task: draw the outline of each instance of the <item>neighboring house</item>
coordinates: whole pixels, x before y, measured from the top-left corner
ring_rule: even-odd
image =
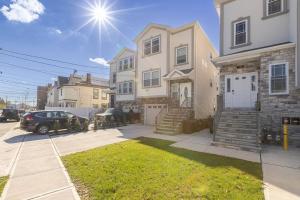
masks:
[[[51,87],[51,84],[47,86],[38,86],[37,89],[37,109],[40,110],[44,110],[47,103],[47,97],[48,91]]]
[[[221,92],[219,108],[216,118],[217,124],[215,133],[215,143],[250,149],[256,149],[260,147],[259,142],[260,133],[263,128],[266,132],[280,134],[282,130],[282,117],[300,117],[300,93],[299,89],[300,83],[300,53],[299,49],[300,37],[300,27],[299,23],[300,1],[294,0],[216,0],[216,6],[220,16],[220,57],[213,60],[220,68],[220,76]],[[291,128],[290,133],[291,139],[295,132]]]
[[[205,33],[199,24],[196,22],[176,28],[172,28],[168,26],[155,24],[150,24],[136,37],[135,41],[137,45],[136,92],[136,96],[139,106],[144,124],[151,125],[156,125],[156,131],[161,133],[172,134],[180,132],[183,119],[192,118],[203,119],[213,115],[216,107],[216,97],[218,93],[218,72],[211,60],[218,55]],[[171,119],[172,123],[166,121]]]
[[[110,63],[110,93],[109,91],[110,99],[110,107],[114,107],[121,108],[124,112],[128,112],[130,110],[138,111],[136,101],[136,90],[135,92],[136,84],[135,78],[136,66],[136,52],[127,48],[122,49],[117,55]]]
[[[49,88],[47,98],[47,107],[59,107],[59,93],[58,88],[68,83],[69,79],[68,77],[58,76],[57,78],[57,82],[56,80],[53,85]]]
[[[48,96],[54,96],[58,95],[58,107],[84,108],[107,108],[109,100],[107,93],[104,91],[108,89],[108,80],[92,77],[89,73],[85,76],[81,76],[76,74],[71,74],[67,81],[63,81],[63,83],[57,85],[54,89],[50,90]],[[48,103],[48,107],[52,107],[51,101],[49,98]],[[58,78],[58,83],[60,82]]]

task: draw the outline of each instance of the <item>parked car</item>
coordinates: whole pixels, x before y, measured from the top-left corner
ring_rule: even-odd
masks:
[[[80,117],[68,112],[60,111],[35,111],[33,112],[29,112],[24,115],[21,119],[21,129],[31,132],[43,134],[47,134],[50,130],[55,130],[55,126],[56,122],[59,122],[59,129],[68,129],[70,119],[72,121],[80,120],[79,121],[82,128],[84,124],[85,123],[89,122],[87,118]]]
[[[7,120],[11,120],[20,121],[21,113],[19,110],[15,109],[3,109],[0,117],[0,122],[6,122]]]
[[[117,125],[121,124],[125,124],[126,122],[126,114],[120,109],[114,108],[110,108],[105,111],[105,112],[100,114],[96,114],[96,119],[95,119],[102,127],[111,126],[114,124]]]

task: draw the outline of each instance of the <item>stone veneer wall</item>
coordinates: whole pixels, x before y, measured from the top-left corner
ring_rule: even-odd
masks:
[[[276,133],[280,133],[282,128],[282,117],[300,117],[300,89],[296,89],[295,84],[295,76],[296,72],[295,63],[295,48],[288,48],[290,49],[285,49],[266,53],[262,54],[258,60],[254,61],[250,61],[242,63],[222,66],[220,70],[220,91],[224,99],[225,89],[225,75],[229,75],[233,74],[253,72],[258,71],[259,73],[258,81],[259,89],[258,93],[261,106],[261,110],[260,114],[261,120],[261,128],[271,128],[272,131]],[[281,61],[289,63],[289,95],[269,95],[269,65],[275,61]],[[300,127],[294,126],[296,127],[290,127],[290,131],[291,137],[300,138],[294,134],[297,132],[300,133]]]
[[[277,51],[271,52],[266,53],[262,55],[260,60],[261,64],[260,77],[261,81],[259,89],[260,89],[261,113],[261,128],[271,128],[273,132],[280,133],[282,126],[282,117],[300,117],[300,90],[295,88],[295,76],[296,72],[295,65],[295,48],[290,48]],[[281,61],[289,63],[289,95],[269,95],[269,65],[275,61]],[[298,128],[299,133],[300,128],[294,127],[293,129],[291,126],[290,131],[291,135],[295,134]]]
[[[130,108],[134,110],[139,111],[137,102],[135,101],[118,101],[115,103],[115,107],[118,108],[122,108],[120,109],[126,108],[130,109]]]
[[[137,103],[139,106],[140,111],[141,115],[141,122],[144,123],[144,105],[147,104],[168,104],[168,97],[157,97],[155,98],[139,98],[137,99]]]

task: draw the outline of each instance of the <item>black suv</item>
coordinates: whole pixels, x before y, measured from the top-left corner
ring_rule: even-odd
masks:
[[[0,117],[0,122],[4,122],[8,120],[13,120],[20,121],[21,113],[19,110],[13,109],[3,109],[2,113]]]
[[[58,121],[59,123],[59,129],[67,129],[69,125],[69,120],[73,120],[73,121],[78,119],[82,127],[84,123],[88,122],[88,118],[79,117],[71,113],[62,111],[37,111],[35,112],[31,112],[27,113],[22,117],[21,122],[21,129],[31,132],[43,134],[47,134],[49,131],[54,130],[55,122]]]

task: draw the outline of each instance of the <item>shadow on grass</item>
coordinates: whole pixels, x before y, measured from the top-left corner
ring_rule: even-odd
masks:
[[[169,141],[165,140],[148,138],[144,137],[140,137],[140,138],[133,139],[144,145],[150,146],[176,155],[196,162],[204,164],[208,166],[217,168],[218,167],[233,167],[253,176],[258,179],[262,181],[262,168],[260,163],[258,163],[232,158],[210,154],[198,152],[170,146],[176,142]]]

